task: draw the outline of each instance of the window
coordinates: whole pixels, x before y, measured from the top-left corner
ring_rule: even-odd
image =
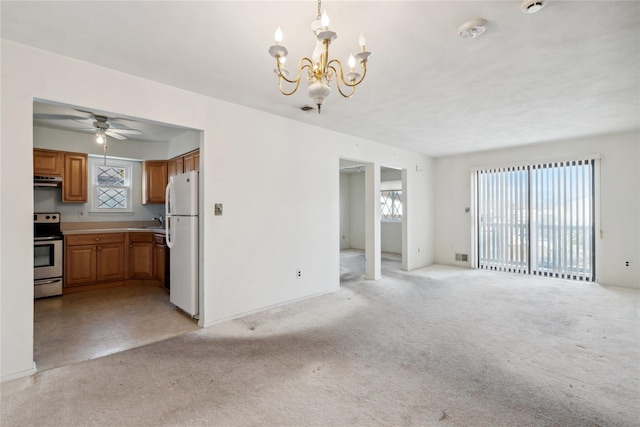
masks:
[[[387,190],[385,191],[381,191],[380,199],[381,203],[381,216],[382,220],[393,221],[402,221],[402,190]]]
[[[595,159],[547,163],[536,165],[479,170],[475,173],[476,193],[477,267],[482,268],[590,281],[595,280],[595,194],[594,175]]]
[[[131,165],[120,163],[116,163],[104,164],[96,159],[91,164],[92,211],[97,212],[112,213],[123,212],[127,213],[132,212],[131,191]]]

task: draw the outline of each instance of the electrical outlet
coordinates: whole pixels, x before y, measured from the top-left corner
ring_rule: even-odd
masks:
[[[299,269],[297,270],[296,271],[296,277],[299,278],[301,277],[301,270]]]
[[[625,261],[625,266],[628,266],[626,267],[630,266],[630,262],[629,261]]]

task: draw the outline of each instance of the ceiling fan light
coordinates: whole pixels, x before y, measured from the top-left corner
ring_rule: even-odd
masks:
[[[103,130],[99,130],[96,134],[96,142],[99,144],[104,144],[106,141],[106,135],[104,131]]]

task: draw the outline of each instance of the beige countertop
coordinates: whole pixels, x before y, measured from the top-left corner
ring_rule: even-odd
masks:
[[[67,230],[63,231],[63,235],[76,235],[83,234],[104,233],[127,232],[148,232],[158,234],[165,234],[165,229],[158,227],[132,227],[128,228],[122,227],[124,228],[100,228],[90,229],[92,228],[83,229]]]

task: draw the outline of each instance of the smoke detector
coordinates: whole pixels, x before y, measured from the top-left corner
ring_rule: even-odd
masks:
[[[521,4],[521,9],[523,13],[533,14],[541,10],[546,4],[546,0],[524,0]]]
[[[487,21],[483,19],[476,19],[463,23],[459,28],[459,34],[462,38],[467,39],[471,39],[475,38],[479,36],[485,32],[486,28]]]

